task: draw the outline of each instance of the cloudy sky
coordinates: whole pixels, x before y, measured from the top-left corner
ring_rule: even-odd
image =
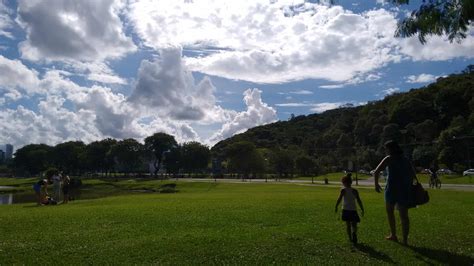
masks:
[[[286,119],[291,116],[325,111],[348,103],[356,105],[382,98],[386,95],[424,86],[442,76],[460,71],[474,62],[474,29],[462,43],[451,43],[443,37],[431,37],[426,45],[421,45],[416,38],[402,39],[393,37],[397,20],[417,6],[398,7],[375,0],[353,1],[340,1],[330,6],[318,1],[284,0],[245,0],[233,1],[211,0],[51,0],[47,1],[27,0],[22,1],[0,0],[0,143],[12,143],[17,148],[29,143],[46,143],[52,145],[69,140],[91,141],[110,137],[119,139],[132,137],[140,140],[158,131],[174,135],[179,142],[196,140],[210,145],[252,127]]]

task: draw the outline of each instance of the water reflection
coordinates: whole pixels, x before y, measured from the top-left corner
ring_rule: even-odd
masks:
[[[11,193],[9,194],[0,194],[0,205],[8,204],[12,204],[13,202],[13,194]]]
[[[111,186],[106,189],[99,190],[97,191],[89,188],[77,189],[70,189],[70,200],[89,199],[93,199],[119,195],[131,192],[118,189]],[[4,205],[22,203],[36,203],[36,194],[32,191],[30,192],[22,192],[3,194],[0,193],[0,205]],[[63,196],[62,193],[59,202],[60,204],[63,200]]]

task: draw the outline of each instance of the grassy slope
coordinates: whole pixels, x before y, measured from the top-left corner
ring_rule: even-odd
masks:
[[[32,207],[32,204],[0,206],[0,264],[23,263],[73,263],[116,264],[145,263],[184,264],[217,263],[221,264],[290,263],[332,263],[375,264],[396,262],[402,264],[427,263],[449,263],[470,265],[474,262],[472,228],[472,192],[430,191],[433,200],[427,205],[410,211],[412,226],[411,242],[416,248],[407,248],[382,239],[387,230],[383,206],[383,196],[368,189],[360,190],[367,212],[361,223],[359,237],[362,243],[359,249],[352,249],[347,242],[343,223],[332,211],[339,189],[294,185],[272,184],[228,184],[178,183],[179,194],[146,194],[112,197],[93,200],[75,201],[68,205],[41,207]],[[148,186],[157,181],[148,181]]]

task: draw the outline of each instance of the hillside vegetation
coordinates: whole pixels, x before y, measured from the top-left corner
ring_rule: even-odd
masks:
[[[400,142],[406,154],[411,157],[418,167],[450,168],[459,172],[467,169],[474,150],[474,73],[468,68],[462,73],[439,79],[433,84],[404,93],[397,93],[386,97],[382,100],[370,102],[363,106],[348,106],[318,114],[297,116],[287,121],[282,121],[250,129],[246,132],[217,143],[212,149],[214,155],[225,155],[227,148],[236,143],[247,142],[253,143],[264,154],[274,154],[279,151],[289,155],[293,158],[308,157],[314,160],[318,172],[344,169],[348,168],[348,161],[352,161],[357,168],[369,170],[374,168],[384,154],[383,144],[386,140],[394,139]]]

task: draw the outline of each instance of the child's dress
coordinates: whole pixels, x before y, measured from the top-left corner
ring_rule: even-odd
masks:
[[[355,222],[359,223],[360,219],[357,212],[355,199],[356,200],[355,194],[355,190],[349,187],[346,187],[341,190],[344,190],[343,198],[342,215],[342,220],[345,221],[351,222]]]

